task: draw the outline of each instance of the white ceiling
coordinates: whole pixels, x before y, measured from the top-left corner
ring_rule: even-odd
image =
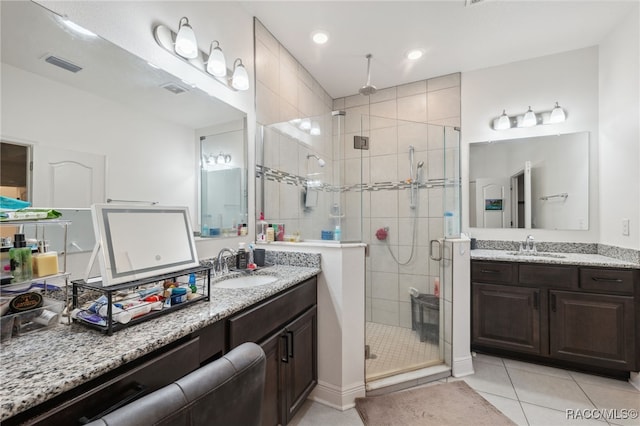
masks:
[[[463,72],[595,45],[619,22],[631,11],[638,0],[614,1],[551,1],[487,0],[465,7],[465,0],[442,1],[244,1],[240,2],[247,11],[258,18],[306,69],[311,73],[333,98],[355,94],[366,82],[366,53],[373,54],[371,83],[379,89],[457,72]],[[328,31],[331,38],[327,44],[318,47],[311,40],[311,33],[319,28]],[[403,57],[412,48],[422,48],[426,53],[419,61],[411,62]]]

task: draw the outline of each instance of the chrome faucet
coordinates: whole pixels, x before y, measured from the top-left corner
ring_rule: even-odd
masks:
[[[220,250],[217,257],[217,273],[223,274],[228,272],[228,269],[227,262],[223,260],[223,255],[226,251],[235,257],[236,253],[233,249],[227,248],[225,247]]]
[[[528,252],[536,252],[537,250],[535,246],[535,244],[534,237],[531,235],[527,235],[525,242],[525,251]]]

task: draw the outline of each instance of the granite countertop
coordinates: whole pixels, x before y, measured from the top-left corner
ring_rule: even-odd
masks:
[[[548,253],[550,256],[542,256],[547,252],[538,253],[538,255],[513,255],[508,253],[515,253],[511,250],[477,249],[470,251],[471,260],[479,260],[502,261],[552,264],[566,265],[589,266],[612,267],[617,268],[640,269],[639,264],[597,254],[571,253]]]
[[[60,325],[51,329],[12,339],[0,347],[0,421],[24,411],[120,366],[155,350],[195,331],[222,319],[320,273],[319,267],[308,267],[275,265],[253,273],[274,275],[278,278],[275,282],[261,286],[239,289],[225,289],[212,286],[217,279],[212,279],[210,302],[198,302],[190,306],[149,321],[120,330],[109,336],[77,323]]]

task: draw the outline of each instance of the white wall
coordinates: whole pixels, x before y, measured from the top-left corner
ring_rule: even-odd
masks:
[[[600,131],[599,135],[600,181],[600,243],[635,249],[640,249],[640,86],[640,62],[639,58],[640,46],[640,6],[636,5],[635,10],[604,39],[600,46],[599,76],[600,92]],[[630,222],[630,236],[622,236],[622,218],[628,218]]]
[[[463,229],[469,231],[468,147],[470,143],[563,133],[590,131],[589,229],[585,231],[573,231],[494,229],[470,229],[471,235],[480,239],[521,240],[530,232],[537,240],[550,241],[597,242],[599,237],[598,156],[598,47],[591,47],[554,55],[463,73],[461,94],[462,118],[461,122],[462,204]],[[524,113],[530,105],[535,111],[549,111],[557,100],[567,110],[567,120],[563,123],[526,128],[516,128],[495,132],[490,126],[492,120],[501,114],[504,108],[511,115]]]

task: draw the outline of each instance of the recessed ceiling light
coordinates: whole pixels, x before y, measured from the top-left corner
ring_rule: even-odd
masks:
[[[316,31],[312,33],[312,40],[317,44],[324,44],[328,41],[329,37],[328,33],[324,31]]]
[[[406,56],[408,60],[416,60],[422,57],[424,53],[425,52],[421,49],[415,49],[410,51],[409,51]]]

